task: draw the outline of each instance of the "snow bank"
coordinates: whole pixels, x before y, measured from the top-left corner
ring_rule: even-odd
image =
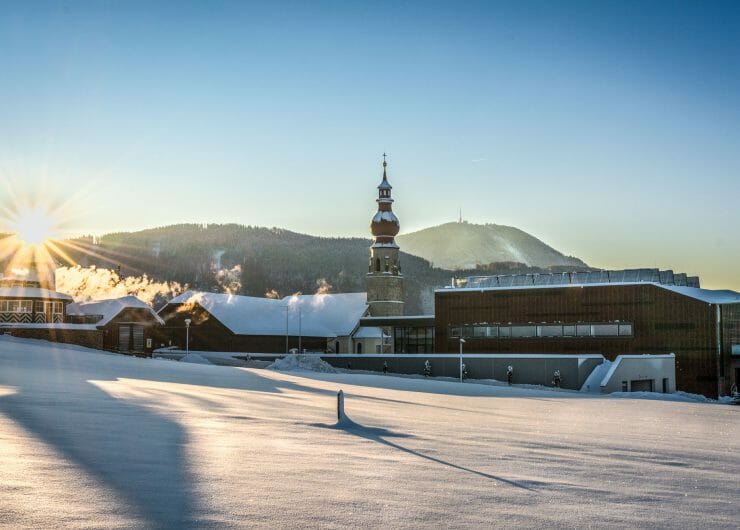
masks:
[[[612,397],[621,398],[644,399],[666,401],[672,401],[692,403],[716,403],[716,401],[703,395],[695,394],[679,391],[671,393],[643,392],[614,392],[604,395]]]
[[[584,382],[580,390],[582,392],[600,393],[601,387],[601,382],[613,364],[612,361],[606,360],[600,365],[596,366]]]
[[[337,370],[321,359],[319,355],[305,354],[294,354],[278,359],[266,368],[273,370],[289,372],[290,371],[302,371],[328,373],[337,373]]]
[[[189,353],[179,359],[179,363],[180,362],[199,364],[211,364],[207,359],[196,353]]]

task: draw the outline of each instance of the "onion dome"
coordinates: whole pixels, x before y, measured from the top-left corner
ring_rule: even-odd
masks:
[[[387,177],[387,164],[384,153],[383,158],[383,177],[378,189],[378,210],[372,219],[370,226],[370,230],[375,239],[375,243],[395,244],[393,238],[400,232],[400,224],[398,219],[391,209],[393,201],[391,194],[392,187],[389,183]]]

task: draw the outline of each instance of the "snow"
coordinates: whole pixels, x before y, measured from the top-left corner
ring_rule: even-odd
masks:
[[[735,406],[608,396],[350,373],[286,372],[182,363],[109,354],[74,346],[0,337],[0,526],[9,528],[92,527],[119,528],[296,528],[515,528],[736,528],[740,513],[739,473],[740,427]],[[337,390],[343,389],[349,422],[336,423]]]
[[[320,355],[304,354],[292,354],[275,360],[267,369],[288,372],[298,371],[307,372],[330,373],[337,373],[336,369],[321,359]]]
[[[112,299],[97,300],[88,302],[77,302],[70,304],[67,308],[67,315],[101,315],[103,318],[94,324],[100,328],[106,325],[125,309],[144,309],[150,312],[153,317],[164,326],[164,322],[149,305],[135,296],[130,295],[128,296]]]
[[[189,291],[169,301],[169,305],[197,303],[233,332],[240,335],[286,335],[286,310],[287,312],[287,332],[293,336],[301,335],[315,337],[332,337],[349,335],[356,325],[359,319],[367,311],[366,293],[296,295],[282,300],[215,293]]]
[[[290,305],[293,312],[300,308],[302,319],[309,325],[320,325],[330,329],[335,336],[349,336],[357,325],[358,321],[368,310],[367,295],[364,291],[359,293],[321,294],[305,295],[295,295],[286,297],[282,300]]]
[[[69,295],[46,289],[31,287],[0,287],[0,298],[34,298],[56,300],[67,300],[71,301],[74,299]]]
[[[740,293],[729,290],[711,290],[684,286],[660,285],[665,289],[712,304],[729,304],[740,303]]]
[[[58,330],[89,331],[98,331],[97,325],[91,324],[54,323],[0,323],[0,329],[8,329],[11,333],[13,329],[35,329]]]
[[[399,225],[399,221],[395,214],[391,211],[377,211],[373,218],[371,222],[374,223],[379,223],[383,221]]]
[[[584,382],[581,388],[581,392],[599,393],[601,390],[601,382],[605,380],[609,381],[606,374],[611,373],[612,361],[604,360],[604,362],[594,368]]]
[[[532,285],[534,284],[487,287],[458,287],[446,286],[442,288],[435,289],[436,293],[463,291],[500,291],[534,289],[571,288],[573,289],[594,287],[615,286],[652,285],[667,290],[711,304],[729,304],[740,303],[740,293],[729,290],[710,290],[693,287],[669,285],[645,281],[636,282],[579,283],[553,285]]]
[[[196,353],[188,353],[180,358],[179,361],[180,362],[199,364],[211,364],[207,359]]]
[[[379,327],[364,326],[360,326],[355,333],[351,336],[356,339],[380,339],[383,334],[383,328]],[[385,336],[388,337],[387,333]]]

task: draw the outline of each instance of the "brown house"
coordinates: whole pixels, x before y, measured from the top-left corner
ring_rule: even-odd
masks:
[[[663,284],[656,282],[623,282],[553,285],[529,285],[489,286],[438,289],[435,294],[436,322],[436,351],[442,353],[458,352],[461,337],[465,339],[464,350],[469,353],[500,353],[601,354],[611,361],[621,354],[650,354],[675,353],[677,389],[713,397],[728,394],[732,385],[740,382],[740,294],[732,291],[713,291],[694,287]]]
[[[186,338],[190,350],[261,353],[283,353],[292,348],[317,352],[323,352],[338,339],[350,336],[367,309],[366,293],[353,293],[314,295],[298,295],[280,300],[227,294],[188,291],[170,301],[159,313],[166,323],[162,330],[166,337],[163,341],[165,346],[173,345],[185,350]],[[191,323],[186,330],[186,319]]]
[[[164,323],[148,304],[133,296],[128,296],[120,298],[70,304],[67,309],[67,320],[71,323],[93,325],[103,333],[103,349],[129,354],[150,354],[154,346],[160,328]]]

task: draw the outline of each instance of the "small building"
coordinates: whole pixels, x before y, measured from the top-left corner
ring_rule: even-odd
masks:
[[[435,290],[436,336],[436,351],[440,353],[457,352],[463,337],[465,353],[600,354],[611,361],[624,354],[675,354],[676,389],[713,397],[728,394],[732,384],[737,384],[740,377],[740,358],[733,356],[733,348],[740,344],[740,294],[732,291],[715,291],[699,288],[698,279],[655,269],[636,269],[622,271],[481,277],[469,278],[458,287]]]
[[[71,296],[41,287],[35,282],[22,282],[3,280],[0,284],[0,324],[40,324],[61,323],[65,322],[66,306],[74,301]]]
[[[155,339],[159,337],[159,328],[165,324],[160,317],[149,305],[134,296],[126,296],[120,298],[74,303],[70,304],[67,311],[67,319],[70,324],[93,326],[103,332],[103,349],[129,354],[150,354],[155,344]]]
[[[332,347],[348,348],[360,317],[367,312],[366,293],[299,295],[278,299],[189,291],[170,301],[159,313],[165,322],[164,332],[167,336],[166,345],[175,345],[184,349],[187,336],[191,350],[267,353],[284,353],[292,349],[323,352]],[[186,320],[190,320],[189,329],[186,329]]]

